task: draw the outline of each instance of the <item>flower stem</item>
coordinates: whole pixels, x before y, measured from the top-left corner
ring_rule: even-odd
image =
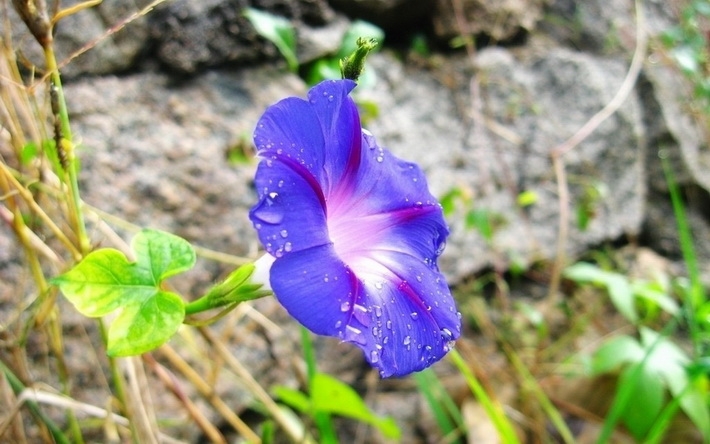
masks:
[[[64,180],[69,188],[68,202],[70,214],[79,245],[79,249],[84,256],[92,249],[87,233],[84,218],[81,209],[81,202],[78,183],[78,164],[76,160],[74,143],[64,94],[53,45],[51,39],[44,47],[44,51],[46,67],[50,74],[50,93],[52,109],[56,120],[55,127],[55,143],[57,152],[64,175]]]

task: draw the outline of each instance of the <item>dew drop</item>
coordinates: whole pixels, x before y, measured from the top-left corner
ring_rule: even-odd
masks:
[[[292,251],[292,243],[290,242],[286,242],[283,247],[285,252],[289,252]]]
[[[254,209],[252,213],[253,217],[263,224],[275,225],[280,223],[283,219],[283,211],[274,208],[278,198],[278,193],[272,192],[268,194],[268,196],[262,199]]]
[[[442,336],[447,340],[451,339],[453,335],[452,335],[451,331],[447,328],[443,328],[441,331]]]
[[[284,183],[284,181],[283,180],[279,180],[278,185],[279,188],[283,187]]]
[[[356,328],[346,324],[345,335],[345,340],[355,342],[362,345],[366,344],[366,340],[362,334],[362,331]]]
[[[382,342],[384,343],[382,344],[387,344],[389,339],[389,337],[384,337]]]
[[[329,97],[328,95],[328,101],[332,101],[331,102],[334,100],[334,96],[330,95]]]
[[[390,330],[392,330],[392,322],[391,320],[387,320],[386,325],[386,327]]]
[[[329,279],[326,275],[323,279],[323,281],[327,283],[328,281],[329,283]]]
[[[335,325],[335,327],[336,329],[341,327],[342,325],[342,321],[340,320],[338,320]]]
[[[384,157],[380,155],[379,154],[376,158],[377,162],[382,163],[384,161]]]
[[[410,315],[413,320],[417,320],[418,318],[418,314],[417,312],[414,312],[410,313]]]
[[[374,309],[375,316],[379,318],[380,317],[382,316],[382,310],[380,306],[376,305],[372,308]]]
[[[383,283],[381,282],[376,282],[375,285],[376,288],[381,290],[383,287]]]
[[[350,310],[351,305],[349,301],[346,301],[342,303],[340,308],[342,312],[346,312]]]
[[[283,239],[284,238],[288,237],[288,231],[284,229],[280,231],[280,235]]]
[[[421,275],[418,275],[417,274],[416,279],[418,282],[422,282],[423,279]]]
[[[411,337],[408,335],[404,337],[403,344],[404,345],[406,346],[411,344]]]
[[[446,242],[444,241],[442,241],[438,246],[435,254],[438,256],[442,254],[446,246]]]
[[[373,364],[378,362],[379,360],[379,352],[376,350],[372,350],[370,354],[370,359]]]

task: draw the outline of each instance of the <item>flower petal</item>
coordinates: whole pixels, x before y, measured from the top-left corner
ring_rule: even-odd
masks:
[[[289,313],[307,328],[317,334],[345,338],[346,327],[349,323],[352,315],[352,308],[361,291],[361,286],[350,269],[337,257],[331,243],[299,251],[298,254],[290,254],[276,260],[271,269],[271,285],[276,297]]]
[[[297,251],[319,245],[330,243],[327,230],[325,210],[319,188],[315,189],[309,180],[310,174],[301,167],[288,159],[263,160],[258,166],[255,180],[255,184],[260,196],[259,202],[252,208],[249,214],[261,242],[269,254],[279,257],[292,251]]]

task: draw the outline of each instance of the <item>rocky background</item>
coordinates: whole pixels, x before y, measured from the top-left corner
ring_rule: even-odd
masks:
[[[299,61],[304,65],[336,51],[351,21],[362,18],[383,27],[386,36],[383,51],[370,57],[368,68],[376,82],[358,91],[358,98],[376,103],[380,114],[365,125],[391,151],[424,167],[434,194],[441,196],[455,188],[468,197],[449,218],[452,234],[440,264],[455,286],[485,268],[507,269],[512,264],[529,266],[554,260],[559,229],[560,199],[551,154],[615,96],[625,78],[636,47],[637,24],[633,1],[565,0],[170,0],[122,27],[122,21],[149,4],[148,0],[104,0],[100,5],[64,19],[56,29],[71,119],[80,145],[83,197],[88,204],[137,226],[166,229],[198,245],[235,255],[256,257],[258,245],[246,213],[256,198],[251,183],[256,162],[229,163],[229,153],[248,147],[254,124],[267,105],[284,97],[304,94],[308,86],[295,74],[289,73],[276,48],[258,35],[241,12],[248,5],[289,18],[297,27]],[[624,105],[563,159],[571,194],[571,210],[584,201],[589,205],[590,223],[581,230],[572,216],[567,251],[570,260],[602,244],[641,244],[672,260],[680,258],[674,221],[658,153],[668,156],[688,197],[687,208],[705,276],[710,276],[710,153],[707,130],[687,113],[688,88],[658,42],[659,34],[677,22],[680,1],[646,0],[640,29],[650,37],[640,76]],[[285,330],[269,331],[236,349],[267,385],[283,376],[277,372],[290,365],[282,352],[293,346],[293,326],[284,320]],[[0,225],[0,309],[27,289],[26,276],[9,228]],[[228,265],[201,259],[196,269],[175,285],[187,295],[197,295],[230,269]],[[488,240],[464,221],[468,207],[486,211],[494,220],[493,236]],[[357,354],[338,363],[323,364],[347,380],[363,380],[364,374]],[[9,11],[14,36],[26,57],[40,66],[39,50]],[[395,410],[385,394],[376,402],[382,412],[415,418],[419,407],[399,395]],[[413,38],[424,38],[432,52],[425,56],[412,49]],[[450,43],[462,35],[475,37],[474,46],[452,48]],[[263,302],[257,306],[271,317],[285,319],[280,309]],[[536,202],[524,207],[516,202],[521,192],[534,192]],[[67,59],[91,41],[96,46],[75,58]],[[106,240],[98,230],[93,235],[98,244]],[[120,30],[109,37],[101,37],[111,28]]]

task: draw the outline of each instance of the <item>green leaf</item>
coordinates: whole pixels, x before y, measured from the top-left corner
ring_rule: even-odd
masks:
[[[161,286],[164,279],[187,270],[193,266],[196,260],[194,251],[188,242],[176,236],[156,230],[143,230],[136,235],[132,243],[136,258],[136,262],[130,262],[120,251],[108,248],[92,252],[71,270],[52,280],[79,312],[89,317],[101,317],[117,310],[121,311],[108,330],[107,353],[113,356],[122,356],[139,354],[150,350],[165,342],[177,331],[185,316],[185,304],[178,295],[163,290]]]
[[[622,415],[622,420],[631,433],[640,441],[652,427],[664,404],[664,389],[661,378],[646,365],[639,363],[626,368],[620,377],[619,384],[627,390],[631,390],[630,399],[634,401],[628,403]]]
[[[632,282],[632,291],[637,298],[642,298],[655,305],[666,312],[676,317],[680,312],[680,308],[677,303],[668,293],[668,289],[660,286],[655,282],[635,281],[637,282]]]
[[[536,203],[539,199],[538,194],[534,191],[530,190],[526,190],[517,195],[517,204],[521,207],[525,207],[530,206]]]
[[[566,278],[579,283],[592,283],[606,288],[612,302],[618,311],[627,318],[630,322],[635,323],[639,320],[635,305],[635,297],[628,279],[623,275],[603,270],[596,266],[588,263],[581,262],[572,265],[566,268],[563,273]]]
[[[456,208],[456,202],[460,199],[463,194],[462,189],[455,187],[451,189],[440,198],[440,203],[442,207],[444,214],[448,216],[452,215]]]
[[[640,362],[643,359],[645,352],[637,340],[629,336],[617,336],[604,343],[593,355],[591,363],[591,371],[596,375],[608,373],[620,369],[624,364]]]
[[[252,8],[246,8],[244,14],[253,26],[259,35],[272,42],[277,48],[285,59],[290,70],[295,73],[298,69],[298,62],[296,54],[296,37],[295,30],[291,22],[284,18]]]
[[[491,241],[493,237],[494,231],[491,213],[484,209],[472,209],[466,216],[466,226],[469,228],[475,228],[486,241]]]
[[[194,266],[196,259],[195,251],[189,243],[180,237],[158,230],[144,229],[135,236],[132,242],[132,248],[136,255],[138,266],[145,267],[146,271],[150,273],[156,284],[171,276],[187,271]]]
[[[373,414],[357,392],[349,386],[326,374],[318,373],[313,378],[311,390],[311,399],[313,410],[317,412],[320,411],[352,418],[372,425],[378,428],[385,437],[396,440],[400,437],[401,433],[394,420],[390,417],[382,418]]]
[[[273,389],[275,396],[282,402],[300,412],[305,413],[311,411],[311,402],[307,395],[298,390],[283,386],[275,386]]]
[[[39,151],[38,147],[36,143],[32,141],[30,141],[23,146],[20,153],[20,160],[23,165],[27,165],[38,156]]]
[[[177,294],[158,290],[153,296],[147,298],[141,303],[132,303],[126,306],[111,324],[108,333],[107,353],[111,356],[124,356],[137,355],[151,350],[168,341],[178,330],[185,316],[183,300]]]
[[[89,317],[102,317],[123,306],[132,299],[145,299],[151,297],[156,291],[154,282],[150,281],[134,263],[130,263],[120,251],[108,248],[95,251],[86,256],[83,260],[67,273],[53,279],[53,283],[57,285],[65,296],[76,308],[82,314]]]

